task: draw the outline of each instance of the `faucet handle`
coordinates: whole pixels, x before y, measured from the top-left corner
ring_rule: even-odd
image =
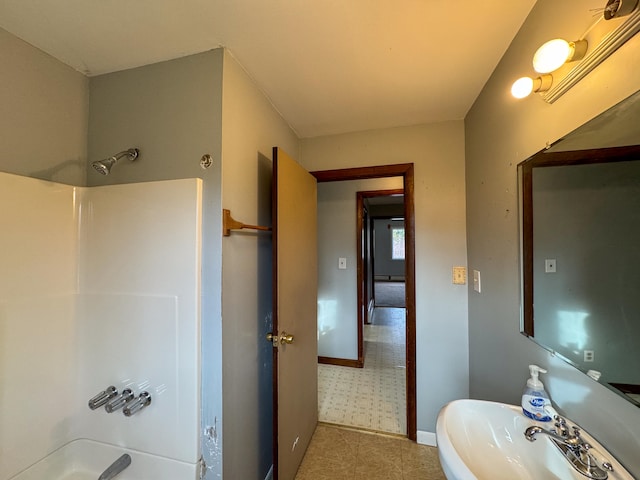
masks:
[[[557,421],[554,424],[556,433],[561,436],[563,437],[567,437],[568,435],[568,428],[565,419],[561,417],[557,417]]]
[[[151,396],[148,392],[144,391],[136,398],[132,399],[124,405],[123,412],[125,416],[129,417],[135,414],[147,406],[151,403]]]
[[[104,405],[111,399],[117,395],[117,391],[114,385],[109,387],[103,391],[99,393],[89,400],[88,405],[91,410],[94,410]]]
[[[122,407],[135,396],[130,388],[125,388],[121,394],[116,396],[111,399],[106,403],[105,408],[106,412],[111,413],[116,410]]]

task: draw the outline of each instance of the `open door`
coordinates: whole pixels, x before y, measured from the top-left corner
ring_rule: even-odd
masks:
[[[279,480],[293,480],[315,429],[318,417],[317,396],[317,190],[316,179],[280,149],[273,147],[273,242],[274,268],[273,331],[268,337],[274,344],[274,479]]]

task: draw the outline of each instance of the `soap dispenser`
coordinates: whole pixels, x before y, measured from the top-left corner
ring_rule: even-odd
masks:
[[[523,413],[528,417],[536,421],[547,422],[552,420],[550,414],[553,410],[551,406],[551,402],[542,382],[539,379],[539,373],[547,373],[547,371],[536,365],[529,365],[530,373],[530,377],[526,383],[522,398],[522,405]]]

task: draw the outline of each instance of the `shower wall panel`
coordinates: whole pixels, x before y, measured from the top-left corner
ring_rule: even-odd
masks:
[[[0,479],[6,479],[66,442],[74,416],[73,393],[75,361],[73,323],[75,306],[77,241],[74,202],[76,188],[69,186],[0,172],[0,470]]]
[[[89,188],[72,187],[14,175],[0,174],[0,272],[0,459],[0,480],[6,480],[76,438],[89,438],[192,464],[194,473],[199,456],[200,398],[200,340],[201,180],[191,179]],[[153,396],[151,405],[128,419],[120,412],[108,414],[102,409],[91,411],[86,404],[89,398],[110,385],[132,388],[136,393],[146,390]]]
[[[152,404],[134,417],[126,418],[120,413],[108,414],[103,410],[91,412],[83,407],[77,435],[95,440],[126,445],[150,453],[196,464],[199,456],[200,396],[200,313],[201,203],[202,181],[198,179],[175,180],[88,188],[82,192],[82,213],[80,223],[80,249],[79,342],[83,358],[78,397],[84,400],[111,384],[121,390],[127,386],[136,392],[147,390],[152,396]]]

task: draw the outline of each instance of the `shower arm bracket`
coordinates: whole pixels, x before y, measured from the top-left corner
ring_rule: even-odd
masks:
[[[231,230],[250,229],[264,231],[271,231],[273,228],[265,226],[260,226],[245,224],[236,220],[231,216],[231,212],[227,209],[223,209],[223,236],[230,236]]]

